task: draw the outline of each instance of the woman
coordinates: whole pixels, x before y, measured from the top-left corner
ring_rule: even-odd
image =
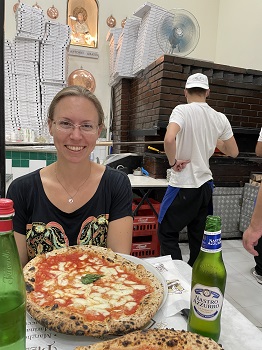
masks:
[[[132,215],[132,192],[130,182],[126,174],[109,167],[91,162],[89,157],[94,148],[104,126],[104,114],[100,103],[96,97],[85,88],[78,86],[71,86],[63,89],[55,96],[49,108],[48,117],[49,132],[53,136],[54,144],[57,150],[57,161],[46,167],[23,176],[14,180],[9,187],[7,197],[14,201],[15,213],[13,221],[16,241],[23,267],[31,259],[38,254],[50,251],[54,249],[79,244],[97,245],[111,248],[114,251],[129,254],[131,250],[133,222]]]

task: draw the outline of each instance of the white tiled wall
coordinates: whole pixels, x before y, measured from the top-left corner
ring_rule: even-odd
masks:
[[[107,155],[108,155],[109,147],[107,146],[97,146],[96,148],[95,146],[94,153],[94,160],[96,163],[97,157],[99,159],[99,163],[102,164],[103,164],[104,160],[105,160]]]
[[[8,174],[12,174],[13,176],[13,180],[21,176],[29,173],[33,171],[46,166],[46,161],[44,160],[30,160],[29,163],[29,167],[12,167],[12,160],[10,159],[6,159],[6,173]]]

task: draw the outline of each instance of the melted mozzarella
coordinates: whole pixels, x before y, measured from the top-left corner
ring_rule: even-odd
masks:
[[[104,266],[99,258],[88,259],[88,255],[84,254],[78,258],[81,262],[80,269],[75,263],[69,262],[58,262],[58,265],[51,266],[50,271],[50,279],[43,280],[43,290],[47,294],[39,293],[34,294],[40,306],[46,303],[45,295],[48,297],[52,295],[54,303],[66,304],[75,308],[83,307],[86,313],[92,313],[96,315],[101,314],[106,317],[109,316],[112,309],[116,312],[123,313],[123,309],[131,310],[137,306],[137,302],[133,296],[134,291],[139,290],[146,290],[146,286],[129,279],[129,275],[125,273],[123,267],[118,265],[114,267],[108,266]],[[81,277],[90,273],[95,273],[103,275],[98,284],[92,283],[86,285],[81,282]]]

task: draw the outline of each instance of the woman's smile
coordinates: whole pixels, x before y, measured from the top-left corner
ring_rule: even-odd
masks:
[[[78,152],[84,149],[85,148],[87,147],[85,146],[75,146],[65,145],[65,147],[71,151],[76,152]]]

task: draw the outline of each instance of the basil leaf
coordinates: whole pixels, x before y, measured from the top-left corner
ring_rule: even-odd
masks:
[[[81,277],[81,282],[84,284],[89,284],[94,282],[98,280],[99,279],[105,275],[93,274],[87,274]]]

